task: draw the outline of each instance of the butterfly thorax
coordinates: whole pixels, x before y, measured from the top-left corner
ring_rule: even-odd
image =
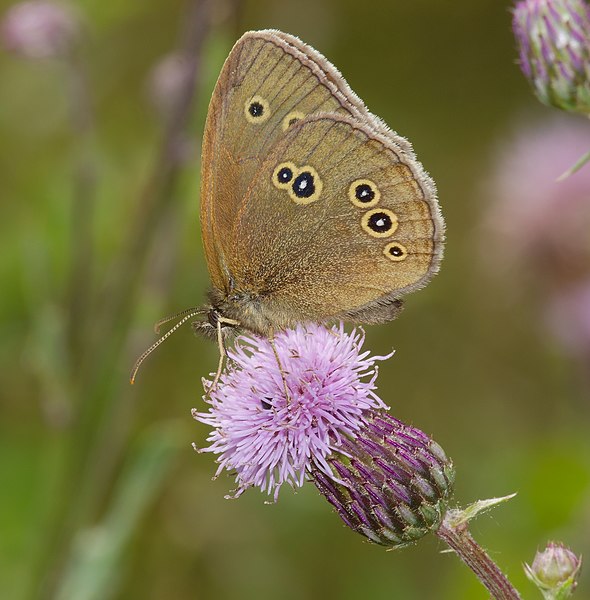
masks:
[[[196,325],[196,329],[207,335],[214,336],[219,324],[224,334],[236,333],[242,330],[267,337],[274,332],[293,326],[302,319],[293,317],[292,313],[282,310],[267,298],[250,291],[234,290],[230,293],[226,293],[214,288],[208,294],[210,302],[206,320]]]

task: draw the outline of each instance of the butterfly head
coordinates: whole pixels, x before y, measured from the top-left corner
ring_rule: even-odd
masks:
[[[192,327],[195,332],[209,338],[214,339],[220,334],[225,338],[236,334],[240,324],[237,320],[229,318],[225,315],[222,307],[217,305],[212,305],[206,308],[205,319],[192,322]]]

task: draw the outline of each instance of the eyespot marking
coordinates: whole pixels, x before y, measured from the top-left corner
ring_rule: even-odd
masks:
[[[384,253],[386,257],[395,262],[399,262],[405,260],[408,254],[407,248],[403,245],[398,242],[393,241],[386,245],[384,249]]]
[[[323,187],[323,183],[317,172],[313,167],[308,166],[304,166],[298,169],[292,182],[287,189],[290,197],[296,204],[308,204],[316,200],[320,197]]]
[[[298,175],[292,185],[292,189],[294,194],[299,198],[308,198],[315,193],[314,177],[309,171],[304,171]]]
[[[275,186],[280,189],[288,189],[290,184],[298,172],[298,170],[294,163],[290,162],[285,162],[278,165],[273,172],[272,181]]]
[[[270,116],[270,109],[268,101],[257,94],[246,101],[244,108],[244,113],[248,122],[258,124],[267,120]]]
[[[364,213],[361,222],[363,229],[373,237],[389,237],[395,232],[398,226],[397,216],[391,211],[387,209],[373,209]]]
[[[303,119],[305,116],[305,114],[299,111],[292,111],[285,116],[282,122],[282,128],[284,132],[293,124],[297,121]]]
[[[348,195],[351,202],[358,207],[366,208],[370,208],[377,205],[381,197],[380,191],[373,181],[366,179],[359,179],[354,181],[353,181],[349,188]]]

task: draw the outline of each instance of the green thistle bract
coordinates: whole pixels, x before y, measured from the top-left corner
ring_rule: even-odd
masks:
[[[519,61],[522,71],[531,83],[536,94],[541,102],[567,111],[590,114],[590,9],[583,0],[522,0],[515,6],[513,18],[513,29],[519,49]]]
[[[327,459],[332,468],[333,476],[312,466],[312,477],[319,490],[334,507],[346,525],[376,543],[393,548],[403,547],[416,541],[428,533],[438,528],[444,516],[452,490],[454,471],[452,464],[440,446],[420,430],[402,423],[381,409],[366,415],[366,425],[353,436],[346,436]]]

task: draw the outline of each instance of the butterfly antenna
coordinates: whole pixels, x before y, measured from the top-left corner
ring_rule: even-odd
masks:
[[[192,308],[181,312],[174,316],[163,319],[156,323],[155,328],[156,332],[159,332],[159,327],[164,323],[168,322],[178,316],[184,315],[182,319],[173,327],[155,342],[146,350],[141,355],[136,361],[132,369],[130,377],[130,383],[134,384],[137,373],[141,365],[148,356],[171,335],[191,318],[197,315],[202,314],[207,311],[200,309],[196,309]]]
[[[159,335],[161,326],[171,321],[189,314],[193,316],[207,312],[206,309],[194,307],[193,308],[189,308],[159,320],[155,323],[154,328],[155,333]]]

